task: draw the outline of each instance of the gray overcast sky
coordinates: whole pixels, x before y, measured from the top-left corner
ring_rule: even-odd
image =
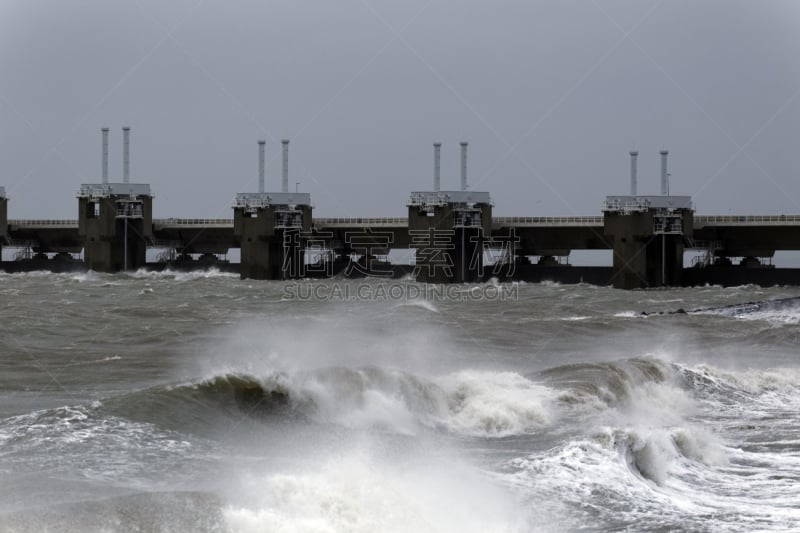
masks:
[[[230,217],[233,194],[257,189],[257,138],[267,139],[267,190],[280,189],[280,137],[291,138],[290,182],[311,193],[317,216],[403,216],[408,192],[432,187],[432,141],[443,141],[442,188],[458,188],[458,141],[469,140],[469,180],[472,189],[491,191],[497,215],[598,215],[604,195],[628,193],[629,149],[639,149],[640,193],[658,193],[659,148],[670,149],[671,193],[692,195],[700,213],[800,213],[800,182],[797,162],[800,135],[800,2],[793,0],[540,1],[348,0],[216,1],[0,0],[0,185],[7,186],[10,218],[76,218],[78,184],[100,181],[100,127],[110,126],[111,181],[121,181],[121,125],[131,125],[131,180],[151,183],[155,196],[156,217]]]

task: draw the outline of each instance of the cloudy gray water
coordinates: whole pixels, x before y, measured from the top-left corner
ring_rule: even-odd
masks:
[[[484,287],[462,287],[448,298],[338,302],[287,300],[284,283],[243,281],[221,274],[103,274],[0,275],[0,531],[126,531],[130,530],[328,532],[505,532],[591,530],[670,530],[735,531],[800,529],[800,377],[797,359],[800,304],[790,299],[771,305],[732,305],[799,296],[798,288],[706,288],[625,292],[589,286],[516,285],[516,300],[470,299],[470,295],[496,296]],[[341,282],[352,291],[366,284],[374,297],[379,282]],[[702,312],[640,315],[682,309]]]

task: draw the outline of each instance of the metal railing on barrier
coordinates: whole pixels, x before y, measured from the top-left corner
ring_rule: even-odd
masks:
[[[732,215],[717,215],[705,216],[699,215],[694,217],[695,225],[771,225],[800,225],[800,215],[748,215],[744,216]]]
[[[567,217],[493,217],[493,226],[592,226],[603,226],[603,216],[569,216]]]
[[[228,227],[232,227],[234,223],[232,219],[192,219],[171,218],[167,219],[154,219],[152,223],[156,226],[207,226]]]
[[[316,227],[329,226],[346,226],[350,225],[355,226],[403,226],[407,225],[407,217],[388,217],[368,218],[346,217],[335,217],[331,218],[316,218],[312,221]]]
[[[800,215],[695,215],[694,220],[695,226],[714,225],[800,225]],[[569,216],[567,217],[493,217],[493,225],[498,227],[507,226],[603,226],[603,216]],[[317,218],[313,220],[315,227],[330,226],[407,226],[407,217],[329,217],[327,218]],[[169,218],[167,219],[152,219],[155,226],[202,226],[233,227],[233,219],[190,218]],[[9,227],[77,227],[79,221],[75,219],[8,219]]]
[[[78,227],[78,220],[72,219],[49,219],[11,219],[7,221],[9,226],[20,227],[68,227]]]

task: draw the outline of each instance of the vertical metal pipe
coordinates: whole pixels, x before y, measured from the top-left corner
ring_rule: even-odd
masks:
[[[263,194],[265,185],[265,147],[266,141],[262,140],[258,140],[258,192]]]
[[[130,162],[129,158],[130,136],[130,127],[126,126],[122,128],[123,132],[123,183],[129,183],[130,179]]]
[[[127,271],[128,269],[128,218],[127,215],[124,219],[124,260],[123,271]]]
[[[461,234],[461,276],[460,283],[466,283],[465,272],[465,235],[466,231],[465,227],[460,228]]]
[[[667,161],[668,151],[663,149],[660,153],[661,157],[661,195],[669,195],[669,188],[667,166]]]
[[[109,128],[105,127],[101,129],[102,135],[102,171],[101,175],[103,184],[108,184],[108,172],[109,168],[108,165],[109,161],[108,144],[108,138]]]
[[[289,193],[288,186],[288,163],[289,141],[288,139],[284,139],[281,141],[282,145],[282,193]]]
[[[631,174],[630,179],[630,196],[637,196],[637,163],[638,151],[631,151],[630,154],[631,159],[630,164],[631,164],[630,171]]]
[[[441,144],[442,143],[438,142],[433,143],[434,149],[434,191],[439,193],[440,189],[440,158]]]
[[[461,150],[461,190],[466,192],[467,188],[467,150],[468,142],[460,142]]]

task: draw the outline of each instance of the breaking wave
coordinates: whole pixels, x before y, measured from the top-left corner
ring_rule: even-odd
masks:
[[[178,428],[193,420],[213,425],[215,416],[225,416],[295,420],[338,425],[355,429],[378,429],[404,434],[415,434],[424,430],[440,430],[476,437],[501,437],[535,431],[550,421],[549,402],[553,394],[546,388],[512,372],[464,371],[428,379],[404,372],[373,367],[354,368],[333,367],[293,373],[276,373],[263,377],[231,373],[179,385],[152,388],[106,402],[109,412]]]
[[[663,529],[735,531],[768,527],[789,530],[800,527],[800,513],[793,496],[793,488],[800,478],[797,458],[755,456],[732,447],[701,427],[688,424],[675,427],[657,427],[637,426],[603,428],[589,438],[576,439],[547,452],[514,459],[508,463],[506,479],[509,484],[523,488],[533,501],[545,501],[545,506],[568,507],[576,524],[594,523],[602,528],[603,524],[624,524],[635,529],[641,523],[659,524]],[[591,505],[586,505],[588,493],[592,495]],[[775,475],[779,468],[784,469],[785,474]],[[795,467],[787,473],[786,467]]]

